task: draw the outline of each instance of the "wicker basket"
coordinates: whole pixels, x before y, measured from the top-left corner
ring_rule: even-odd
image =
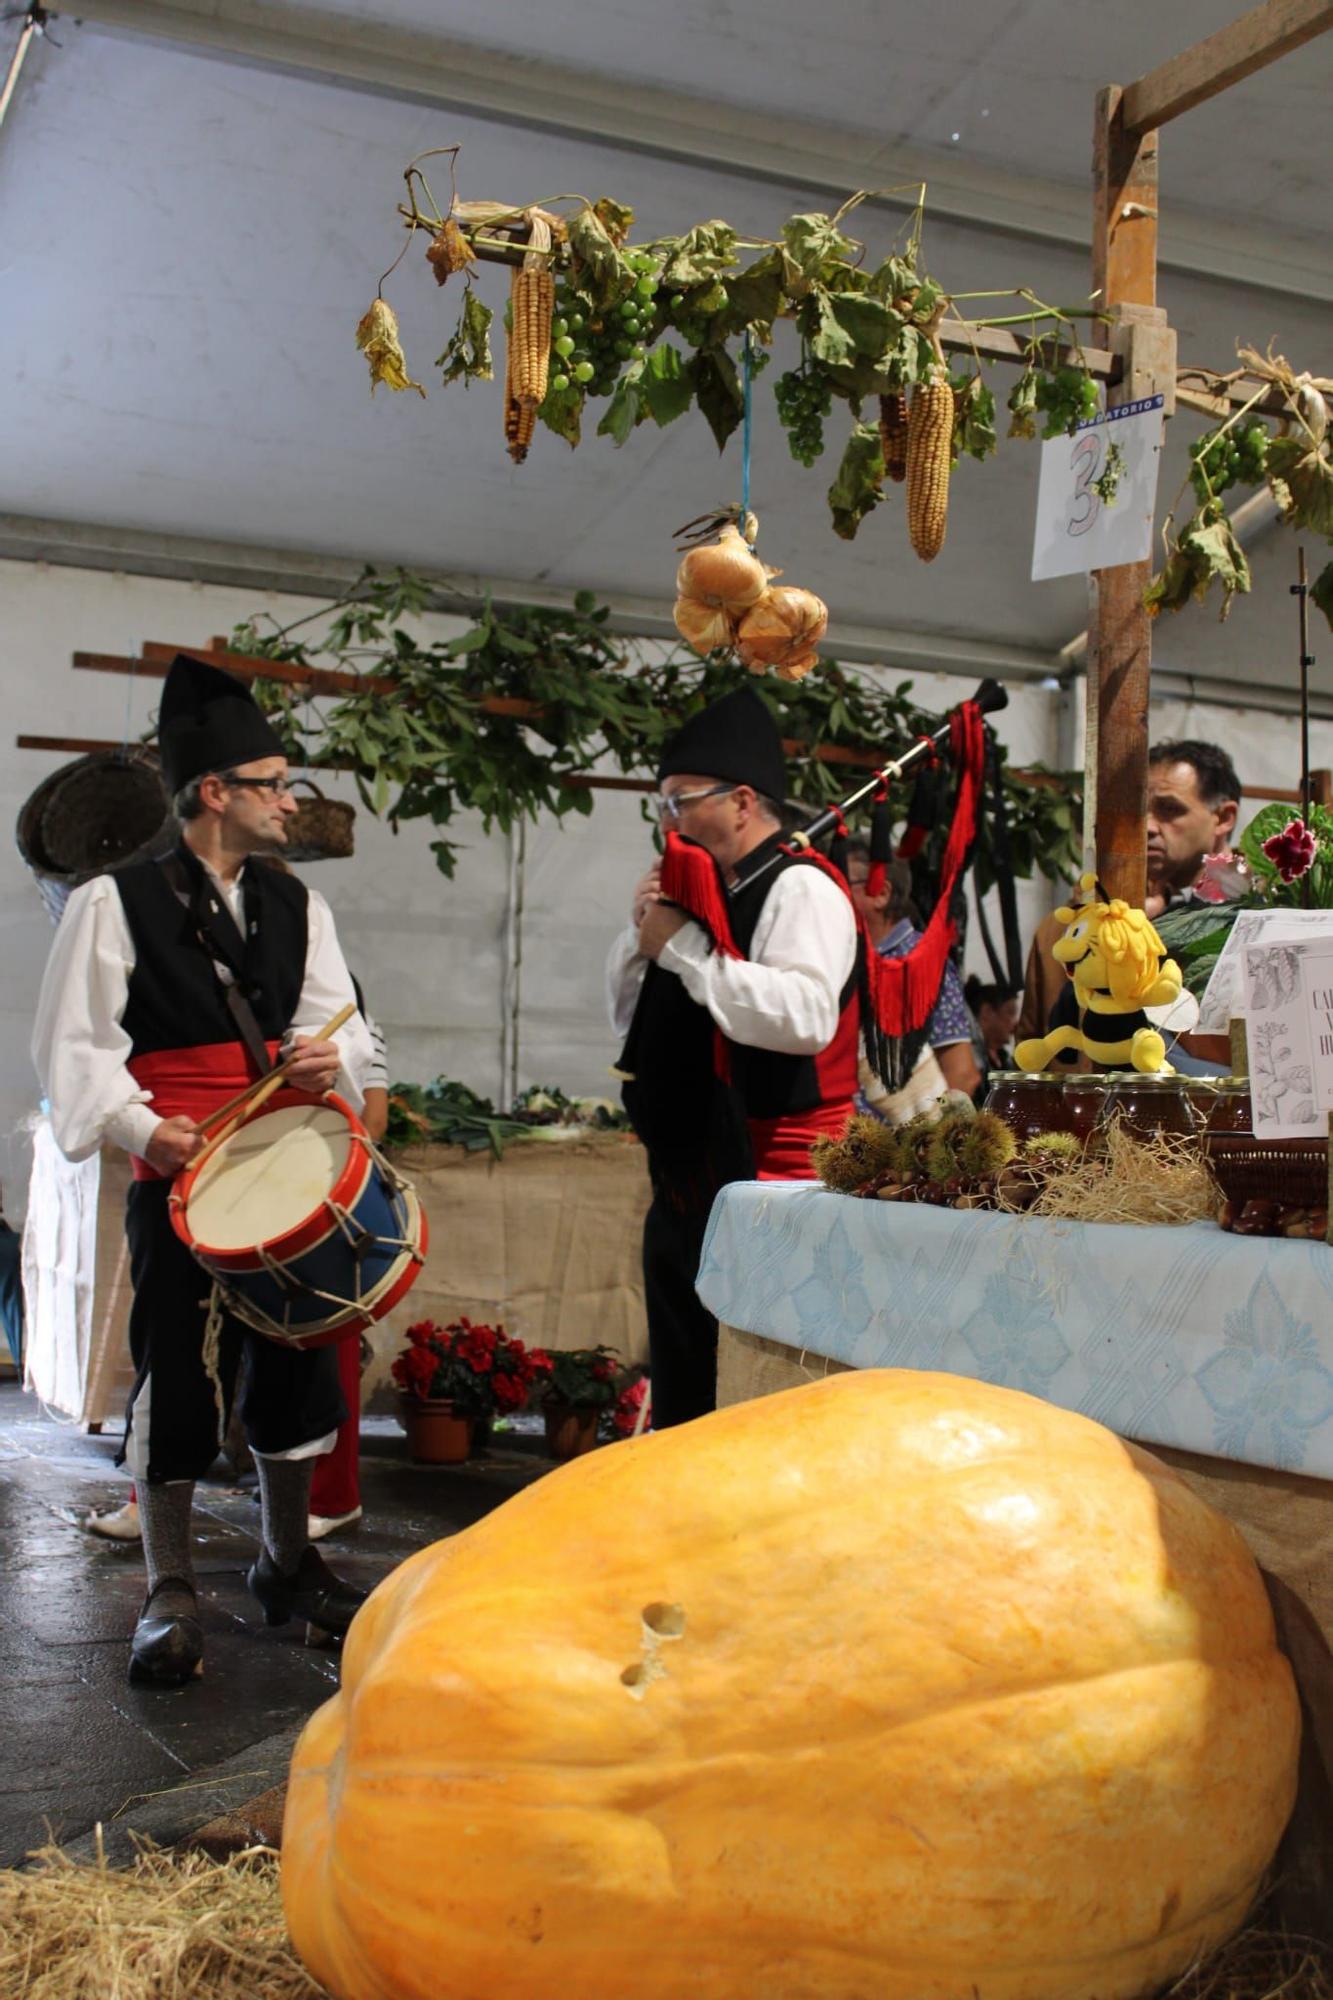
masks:
[[[165,851],[175,837],[176,827],[155,753],[135,745],[123,750],[90,754],[60,768],[40,784],[21,809],[16,828],[18,851],[33,875],[48,914],[58,922],[71,889],[107,869],[127,861]]]
[[[297,812],[289,821],[285,858],[293,862],[305,862],[328,858],[347,858],[353,854],[355,809],[350,805],[327,798],[312,778],[293,781],[306,786],[314,796],[300,800]]]
[[[1238,1210],[1251,1200],[1271,1200],[1286,1208],[1325,1209],[1329,1202],[1328,1147],[1327,1140],[1281,1140],[1250,1135],[1249,1134],[1207,1134],[1204,1152],[1226,1199]]]

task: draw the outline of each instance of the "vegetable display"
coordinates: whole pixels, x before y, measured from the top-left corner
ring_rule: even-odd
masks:
[[[336,2000],[550,2000],[729,2000],[770,1993],[792,2000],[1128,2000],[1157,1991],[1242,1925],[1295,1798],[1300,1708],[1259,1572],[1239,1533],[1158,1460],[1087,1419],[1030,1396],[949,1374],[850,1371],[580,1459],[392,1572],[357,1615],[345,1644],[341,1692],[308,1722],[293,1756],[282,1845],[284,1907],[297,1951]]]

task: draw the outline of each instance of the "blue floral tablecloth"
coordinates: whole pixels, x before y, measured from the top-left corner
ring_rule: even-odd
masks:
[[[1175,1229],[1090,1225],[851,1199],[805,1183],[734,1183],[719,1194],[710,1219],[696,1289],[712,1313],[733,1327],[856,1366],[938,1369],[1028,1391],[1142,1441],[1333,1479],[1333,1248],[1320,1244],[1236,1237],[1204,1222]]]

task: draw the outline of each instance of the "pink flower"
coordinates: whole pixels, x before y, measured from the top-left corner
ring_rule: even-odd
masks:
[[[1283,830],[1262,842],[1262,851],[1276,867],[1282,882],[1290,884],[1306,874],[1312,865],[1317,849],[1316,837],[1300,817],[1294,817]]]

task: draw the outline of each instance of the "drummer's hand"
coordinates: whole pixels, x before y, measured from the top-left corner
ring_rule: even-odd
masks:
[[[635,887],[632,906],[632,924],[637,930],[649,908],[661,898],[661,862],[655,862],[653,866]]]
[[[204,1143],[193,1120],[181,1114],[158,1122],[149,1140],[144,1155],[148,1164],[164,1175],[173,1176],[189,1162]]]
[[[680,908],[656,901],[647,910],[638,930],[638,948],[641,955],[653,960],[658,958],[663,947],[690,920]]]
[[[295,1036],[289,1046],[291,1059],[286,1061],[285,1082],[291,1087],[311,1095],[320,1096],[333,1089],[340,1069],[341,1053],[337,1043]]]

